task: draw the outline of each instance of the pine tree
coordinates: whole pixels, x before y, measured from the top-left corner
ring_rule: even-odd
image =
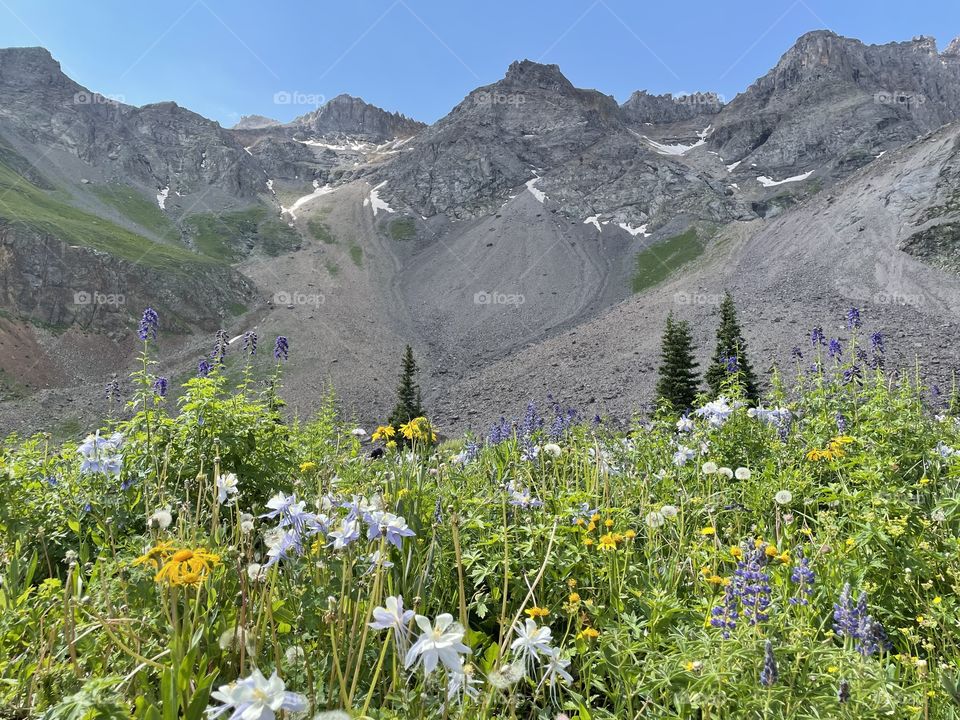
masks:
[[[726,292],[720,307],[720,322],[717,332],[717,347],[705,376],[711,393],[715,397],[723,393],[724,384],[734,375],[741,386],[745,396],[751,403],[756,403],[759,398],[756,378],[747,356],[747,346],[739,324],[733,299],[730,293]]]
[[[389,419],[390,424],[397,428],[413,419],[422,415],[421,394],[420,388],[416,381],[416,375],[418,371],[411,346],[407,345],[402,360],[402,370],[397,391],[397,403]]]
[[[659,399],[670,404],[672,409],[682,412],[689,410],[693,405],[696,397],[699,377],[696,371],[698,364],[694,359],[692,339],[689,324],[685,321],[676,321],[671,313],[667,319],[662,341],[661,362],[656,390]]]

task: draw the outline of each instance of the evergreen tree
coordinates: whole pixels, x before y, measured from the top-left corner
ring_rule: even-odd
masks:
[[[397,391],[397,403],[389,419],[390,424],[397,428],[414,418],[419,417],[423,414],[420,388],[416,381],[416,376],[418,369],[414,359],[412,348],[407,344],[402,361],[402,370]]]
[[[720,322],[717,332],[717,347],[705,376],[711,393],[715,397],[721,394],[725,383],[734,375],[742,388],[748,401],[756,403],[759,398],[756,378],[746,352],[747,346],[739,324],[733,299],[730,293],[726,292],[720,307]]]
[[[699,378],[697,371],[698,363],[694,360],[693,345],[689,324],[685,321],[676,321],[671,313],[667,319],[662,341],[661,362],[656,390],[659,399],[668,403],[676,411],[685,412],[693,406],[697,393]]]

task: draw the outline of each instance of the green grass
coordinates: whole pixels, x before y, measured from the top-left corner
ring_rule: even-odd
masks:
[[[389,232],[392,239],[399,241],[415,240],[417,236],[415,223],[412,218],[402,217],[392,221],[389,226]]]
[[[269,215],[266,207],[257,205],[240,211],[217,214],[202,214],[190,216],[184,219],[184,228],[198,251],[209,257],[229,262],[238,260],[245,256],[250,245],[258,246],[269,255],[275,256],[297,247],[299,240],[297,233],[280,220]]]
[[[358,245],[354,244],[350,246],[349,252],[351,259],[358,268],[362,267],[363,253],[363,249]]]
[[[635,270],[632,279],[632,288],[634,292],[639,292],[652,288],[661,282],[677,269],[700,256],[704,251],[705,245],[699,238],[696,228],[691,228],[683,233],[663,241],[638,253],[635,259]]]
[[[114,208],[131,221],[142,228],[161,238],[180,241],[180,234],[174,223],[170,219],[159,207],[155,201],[152,202],[131,187],[115,184],[91,186],[92,191],[104,202]]]
[[[0,220],[14,227],[55,237],[64,242],[98,250],[132,262],[181,274],[190,273],[190,266],[212,262],[207,258],[201,257],[184,248],[155,242],[104,219],[70,206],[28,180],[5,163],[0,162]]]
[[[313,238],[325,244],[336,244],[337,240],[328,226],[320,220],[312,218],[307,223],[308,230]]]

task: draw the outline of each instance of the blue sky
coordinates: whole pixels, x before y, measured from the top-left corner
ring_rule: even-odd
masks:
[[[94,0],[85,3],[60,0],[0,0],[0,46],[44,45],[74,79],[92,89],[137,105],[169,99],[229,126],[243,114],[258,113],[286,121],[343,91],[428,122],[443,116],[473,88],[499,80],[512,60],[524,58],[558,64],[574,85],[599,89],[622,101],[636,88],[659,93],[713,90],[730,99],[773,65],[801,33],[822,27],[872,43],[905,40],[920,34],[935,36],[941,48],[960,32],[960,3],[955,0],[737,0],[733,2],[653,2],[642,0],[482,0],[474,3],[461,0],[256,0],[165,0],[161,4],[127,0]]]

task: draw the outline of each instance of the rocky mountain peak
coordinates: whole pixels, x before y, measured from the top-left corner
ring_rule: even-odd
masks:
[[[49,51],[41,47],[18,47],[14,48],[0,48],[0,84],[12,87],[32,87],[48,85],[76,85],[62,71],[60,64],[52,56]]]
[[[723,102],[716,93],[710,92],[674,96],[670,93],[659,95],[654,95],[645,91],[635,91],[621,107],[626,118],[632,123],[651,123],[655,124],[681,121],[702,115],[710,115],[718,113],[723,108]]]
[[[280,126],[280,122],[262,115],[254,114],[250,115],[243,115],[238,122],[234,125],[232,129],[237,130],[252,130]]]
[[[942,54],[943,55],[948,57],[960,59],[960,35],[950,42]]]
[[[362,137],[372,141],[382,141],[400,137],[410,137],[426,126],[399,113],[392,113],[370,104],[359,98],[344,93],[335,97],[316,110],[297,118],[289,124],[298,131],[315,135],[340,134]]]
[[[562,73],[558,65],[554,64],[542,64],[525,59],[521,61],[515,61],[510,65],[504,78],[496,85],[519,90],[526,88],[539,88],[547,90],[571,91],[575,88]]]

